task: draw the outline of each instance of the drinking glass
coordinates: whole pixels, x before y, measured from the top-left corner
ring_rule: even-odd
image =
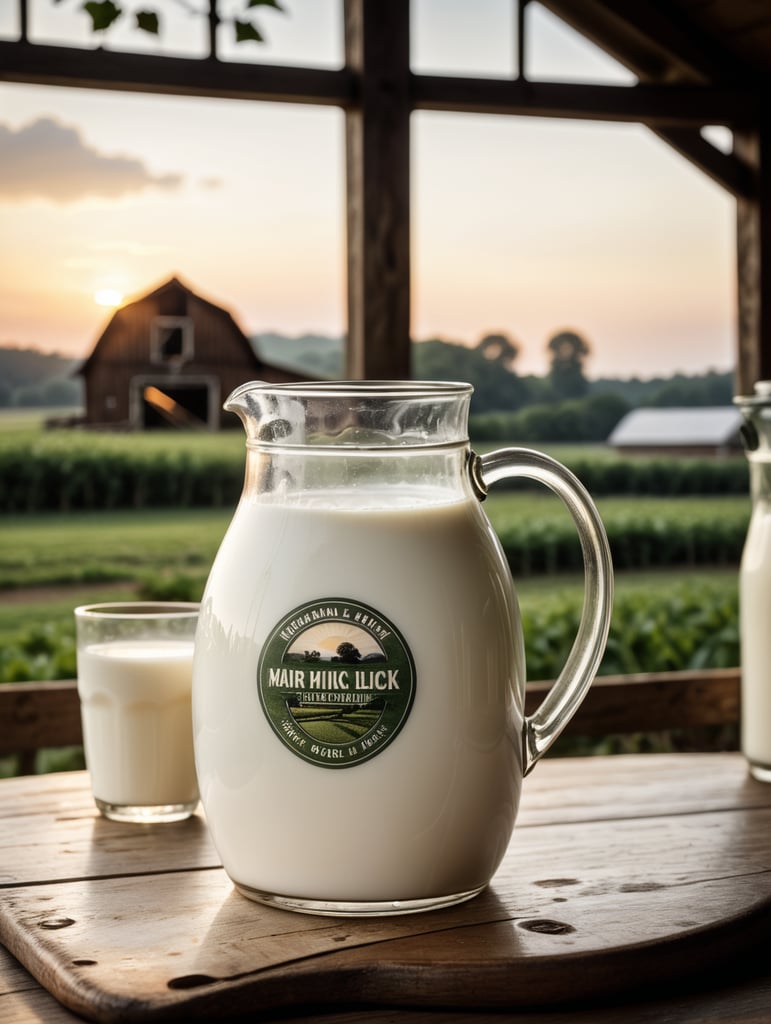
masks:
[[[150,823],[179,821],[194,813],[199,798],[193,751],[191,700],[193,645],[199,607],[196,603],[127,602],[76,607],[78,689],[81,705],[85,756],[96,805],[104,816],[117,821]]]

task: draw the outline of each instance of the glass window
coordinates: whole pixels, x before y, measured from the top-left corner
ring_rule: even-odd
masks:
[[[465,0],[412,0],[410,5],[411,23],[411,67],[416,73],[492,77],[511,77],[515,72],[516,36],[516,3],[511,0],[474,0],[473,4]]]
[[[419,112],[413,119],[413,295],[412,336],[418,341],[434,337],[474,346],[487,333],[507,333],[521,348],[514,368],[519,374],[547,372],[547,341],[560,330],[573,330],[589,341],[588,377],[652,376],[677,372],[701,373],[710,368],[726,371],[733,366],[736,307],[734,288],[736,202],[729,194],[641,126],[575,121]]]
[[[638,80],[633,73],[605,52],[538,3],[530,2],[525,9],[526,55],[526,77],[531,80],[562,81],[590,84],[632,85]]]
[[[123,3],[124,11],[104,32],[93,32],[91,19],[78,0],[29,0],[29,37],[32,42],[93,48],[104,45],[118,51],[162,54],[168,56],[203,57],[208,56],[210,31],[207,0],[198,4],[172,3],[167,0],[151,0]],[[340,68],[343,62],[342,0],[282,0],[282,11],[263,5],[249,10],[246,0],[218,0],[217,54],[221,60]],[[160,30],[155,34],[137,28],[136,16],[141,10],[158,13]],[[236,42],[236,21],[254,26],[262,39]],[[10,17],[5,10],[11,4],[0,4],[0,33],[18,31],[17,19]]]
[[[273,103],[230,101],[0,83],[0,108],[8,112],[0,139],[0,237],[8,242],[0,250],[0,335],[13,343],[85,357],[106,324],[103,291],[112,290],[115,304],[132,301],[177,276],[187,288],[229,311],[247,335],[269,332],[292,336],[311,332],[340,338],[346,324],[344,114],[336,108]],[[166,315],[181,315],[187,310],[161,310]]]

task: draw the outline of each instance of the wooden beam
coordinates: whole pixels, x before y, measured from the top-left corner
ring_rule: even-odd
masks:
[[[335,70],[224,62],[216,60],[184,58],[14,42],[0,41],[0,80],[8,82],[185,96],[203,96],[226,99],[256,100],[347,106],[352,102],[356,89],[355,78],[348,69]]]
[[[736,389],[739,394],[752,394],[756,380],[771,380],[771,114],[767,114],[763,127],[757,132],[735,133],[734,142],[736,152],[753,170],[757,187],[753,197],[740,197],[737,204],[738,352]]]
[[[733,125],[750,126],[757,122],[758,110],[757,94],[743,88],[716,88],[707,86],[643,84],[627,86],[534,82],[517,79],[484,79],[420,75],[412,77],[411,88],[414,109],[600,120],[674,126]]]
[[[358,76],[360,86],[356,104],[346,111],[347,220],[348,242],[348,316],[347,375],[353,379],[398,379],[410,377],[410,193],[409,0],[345,0],[346,65]]]
[[[586,697],[567,728],[572,735],[596,736],[731,724],[739,722],[740,672],[738,668],[721,670],[688,671],[618,676],[602,676],[595,679]],[[531,715],[551,687],[551,682],[528,683],[526,694],[526,713]]]
[[[658,127],[653,129],[656,135],[677,151],[733,196],[750,199],[756,195],[757,187],[757,177],[753,169],[745,160],[741,159],[735,154],[725,154],[702,137],[698,129],[674,127],[666,128]]]
[[[35,754],[40,748],[64,746],[79,746],[82,742],[80,706],[76,681],[0,683],[0,756],[20,754],[22,758],[22,773],[27,774],[34,771]]]
[[[703,30],[693,16],[670,3],[657,3],[650,0],[626,0],[621,4],[616,0],[542,0],[542,4],[570,26],[600,47],[643,79],[670,82],[688,80],[706,82],[748,81],[752,74],[749,68],[709,33]]]

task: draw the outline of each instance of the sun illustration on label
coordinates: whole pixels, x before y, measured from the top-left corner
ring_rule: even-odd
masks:
[[[319,657],[314,660],[341,660],[339,649],[346,644],[352,645],[359,654],[359,660],[373,660],[379,656],[384,659],[383,649],[377,641],[360,627],[339,621],[332,621],[318,624],[310,627],[300,634],[286,651],[286,659],[305,657],[306,653],[317,652]]]

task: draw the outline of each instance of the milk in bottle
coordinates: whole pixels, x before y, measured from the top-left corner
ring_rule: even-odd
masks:
[[[735,399],[742,410],[745,422],[743,432],[750,468],[752,512],[740,568],[741,704],[741,746],[752,774],[758,779],[771,782],[771,381],[760,381],[755,386],[755,395]]]

